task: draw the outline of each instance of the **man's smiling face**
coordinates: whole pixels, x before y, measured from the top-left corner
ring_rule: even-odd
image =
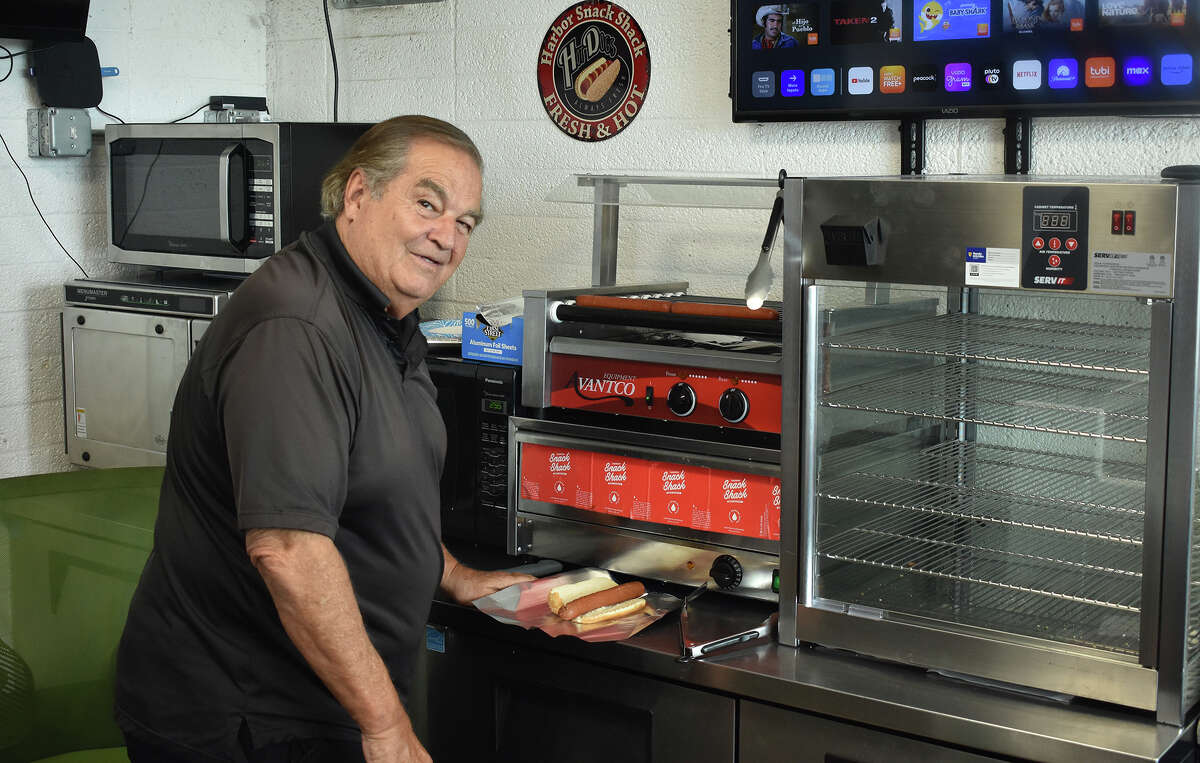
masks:
[[[400,318],[430,298],[447,280],[463,260],[471,232],[481,219],[482,178],[474,159],[460,149],[432,139],[420,138],[411,142],[404,170],[382,189],[368,189],[362,171],[354,170],[346,184],[345,206],[336,226],[349,254],[370,281],[390,299],[389,312]]]

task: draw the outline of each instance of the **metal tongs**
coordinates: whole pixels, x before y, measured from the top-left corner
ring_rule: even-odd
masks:
[[[692,641],[688,636],[688,604],[708,590],[707,580],[683,598],[679,619],[681,656],[677,658],[677,662],[686,663],[706,658],[717,652],[770,636],[779,613],[773,613],[755,628],[727,636],[723,636],[707,641]]]

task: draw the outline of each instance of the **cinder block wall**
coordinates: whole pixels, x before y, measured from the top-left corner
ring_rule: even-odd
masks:
[[[464,265],[424,312],[429,316],[448,317],[484,301],[519,294],[522,288],[587,285],[590,281],[591,207],[544,201],[547,194],[574,173],[725,175],[774,178],[782,167],[793,175],[893,174],[899,168],[899,137],[896,122],[732,124],[729,98],[729,0],[618,0],[643,26],[653,65],[649,93],[639,117],[625,131],[601,143],[581,143],[561,133],[545,114],[535,85],[538,45],[553,20],[572,4],[565,0],[528,0],[519,4],[486,0],[445,0],[380,8],[330,11],[341,78],[339,117],[348,120],[378,120],[395,114],[423,112],[452,121],[472,135],[484,153],[486,222],[475,234]],[[618,281],[688,280],[694,293],[739,296],[761,241],[767,213],[642,209],[622,211]],[[1200,121],[1194,119],[1055,118],[1034,120],[1033,172],[1060,175],[1156,174],[1166,164],[1200,163]],[[268,0],[267,89],[279,119],[329,119],[332,114],[332,76],[320,3],[315,0]],[[1002,173],[1001,120],[938,120],[928,124],[928,172]],[[776,252],[777,285],[781,256]]]
[[[97,45],[102,66],[118,66],[121,75],[105,79],[102,108],[128,121],[168,121],[185,115],[215,94],[262,94],[265,90],[266,0],[91,0],[87,34]],[[0,477],[68,469],[64,451],[60,322],[63,282],[82,275],[53,240],[31,203],[22,177],[7,155],[0,151],[0,377]],[[53,231],[91,277],[113,277],[130,272],[106,262],[105,159],[101,135],[95,138],[93,153],[87,158],[30,159],[27,152],[25,110],[40,105],[26,57],[17,57],[12,77],[0,85],[0,133],[27,176],[37,203]],[[30,41],[1,39],[0,43],[13,51],[28,49]],[[92,127],[99,132],[109,119],[92,110]],[[8,68],[0,62],[0,77]]]

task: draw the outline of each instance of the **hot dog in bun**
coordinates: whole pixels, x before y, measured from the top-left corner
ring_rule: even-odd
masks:
[[[620,60],[600,57],[582,70],[576,78],[574,83],[575,91],[582,100],[589,102],[599,101],[610,89],[618,76],[621,66]]]
[[[595,623],[618,618],[639,611],[645,607],[646,601],[640,597],[646,592],[644,586],[638,582],[616,585],[613,581],[602,578],[594,578],[578,583],[555,587],[548,594],[548,604],[551,610],[561,618],[582,624]]]

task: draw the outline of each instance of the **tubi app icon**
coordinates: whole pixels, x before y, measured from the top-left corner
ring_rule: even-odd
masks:
[[[970,63],[951,63],[946,65],[944,69],[944,84],[946,92],[962,92],[971,90],[971,76],[972,72]]]
[[[1076,59],[1070,58],[1064,59],[1050,59],[1047,68],[1047,81],[1050,89],[1072,89],[1078,86],[1078,63]]]
[[[1131,56],[1124,60],[1122,68],[1125,85],[1134,86],[1144,86],[1150,84],[1152,77],[1151,64],[1149,59],[1143,56]]]
[[[805,91],[805,78],[803,70],[795,69],[788,69],[781,72],[780,81],[781,94],[786,97],[794,97],[803,96]]]
[[[829,96],[834,94],[836,89],[836,72],[831,68],[813,69],[810,75],[810,88],[812,96]]]
[[[852,95],[860,95],[872,93],[874,88],[874,75],[872,67],[850,67],[848,74],[848,92]]]
[[[1160,81],[1164,86],[1181,86],[1190,84],[1192,80],[1192,58],[1190,54],[1172,54],[1161,57]]]
[[[1042,83],[1042,66],[1040,60],[1019,60],[1013,63],[1012,72],[1012,79],[1014,90],[1034,90],[1040,88]]]
[[[1085,60],[1085,85],[1090,88],[1101,88],[1110,87],[1115,84],[1115,73],[1116,67],[1115,60],[1110,57],[1093,57]]]

